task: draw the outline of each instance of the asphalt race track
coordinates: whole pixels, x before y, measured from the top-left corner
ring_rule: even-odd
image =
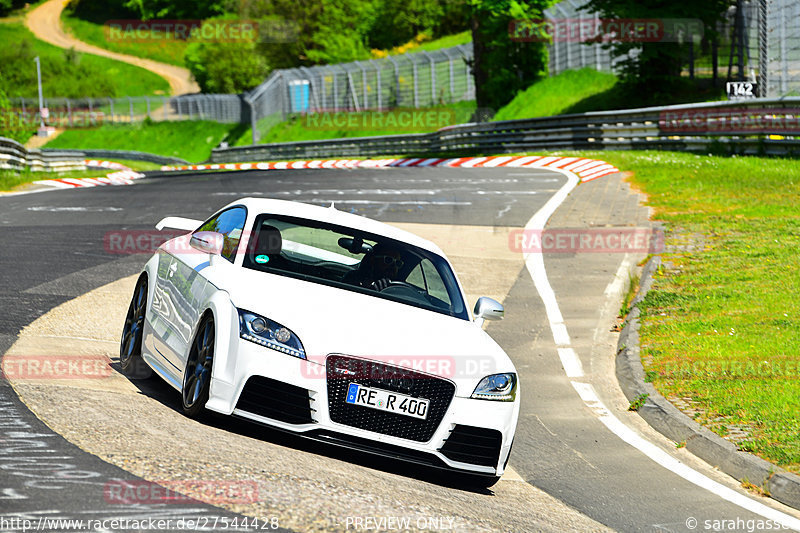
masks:
[[[176,393],[156,380],[120,385],[128,392],[47,384],[20,387],[21,395],[47,425],[29,410],[4,378],[0,384],[0,531],[23,530],[14,518],[31,520],[34,528],[41,518],[146,518],[197,520],[190,529],[223,530],[212,521],[246,515],[276,518],[271,524],[296,531],[392,530],[391,518],[413,517],[411,529],[470,531],[703,531],[707,520],[740,520],[724,531],[748,531],[748,521],[767,520],[664,468],[610,431],[576,392],[557,352],[542,300],[524,262],[502,255],[509,228],[522,228],[567,180],[562,174],[542,169],[395,168],[391,169],[251,171],[144,179],[133,186],[64,190],[0,198],[0,353],[6,353],[18,340],[20,331],[62,304],[137,273],[147,256],[111,253],[103,243],[110,231],[149,230],[167,214],[202,219],[221,206],[242,196],[266,196],[324,205],[430,233],[451,258],[470,298],[485,294],[503,300],[507,319],[489,324],[487,331],[506,349],[520,371],[522,411],[510,463],[511,471],[490,491],[465,488],[459,479],[294,438],[238,421],[211,416],[201,424],[185,419],[178,411]],[[586,376],[609,412],[657,447],[717,483],[755,500],[734,482],[649,429],[628,406],[615,382],[613,370],[616,336],[610,330],[619,307],[620,281],[642,256],[617,253],[564,253],[545,256],[547,273]],[[199,501],[122,504],[108,500],[108,482],[137,482],[142,476],[149,480],[246,479],[258,484],[264,500],[252,505],[228,504],[216,507]],[[646,211],[616,175],[581,184],[556,211],[548,227],[572,228],[646,225]],[[70,326],[92,330],[93,309],[74,317]],[[66,412],[72,422],[67,441],[50,427],[60,428]],[[799,514],[761,497],[760,503],[795,517]],[[491,242],[495,248],[481,257],[480,245]],[[114,438],[114,433],[142,438]],[[127,297],[114,305],[127,307]],[[120,332],[106,331],[109,340]]]

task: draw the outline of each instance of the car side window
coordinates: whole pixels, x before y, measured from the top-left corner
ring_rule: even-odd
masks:
[[[243,207],[233,207],[218,214],[210,219],[201,226],[197,231],[211,231],[221,233],[224,238],[223,248],[221,256],[234,263],[235,254],[240,241],[247,216],[247,210]]]

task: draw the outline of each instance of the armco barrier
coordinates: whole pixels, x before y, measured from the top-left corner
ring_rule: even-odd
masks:
[[[777,155],[800,155],[800,97],[779,99],[754,99],[743,101],[716,102],[568,115],[519,120],[464,124],[445,128],[432,133],[280,143],[217,149],[212,150],[211,162],[218,163],[289,159],[330,158],[334,157],[415,156],[510,153],[535,150],[572,149],[592,150],[615,149],[644,149],[688,151],[702,153],[723,153]]]
[[[0,137],[0,169],[11,169],[18,170],[29,169],[33,171],[54,171],[85,170],[84,162],[85,156],[83,152],[75,151],[66,152],[58,150],[28,150],[21,144],[11,139]]]
[[[146,161],[163,165],[185,165],[189,163],[179,158],[163,156],[137,151],[119,150],[85,149],[76,150],[70,149],[42,149],[28,150],[21,144],[11,139],[0,137],[0,169],[9,169],[22,170],[27,168],[33,171],[60,171],[83,170],[87,167],[83,162],[87,159],[120,159],[138,161]]]
[[[122,150],[90,149],[82,149],[78,150],[66,149],[62,149],[57,152],[71,154],[81,154],[88,159],[119,159],[133,161],[144,161],[164,165],[185,165],[189,163],[184,160],[176,157],[164,156],[138,151]],[[49,154],[57,151],[43,148],[42,152]]]

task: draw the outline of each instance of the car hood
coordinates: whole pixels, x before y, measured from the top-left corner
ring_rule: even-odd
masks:
[[[482,377],[494,373],[515,371],[513,364],[498,344],[475,323],[396,302],[338,288],[243,268],[239,268],[233,281],[220,288],[227,290],[234,306],[262,315],[290,329],[300,338],[310,361],[324,364],[326,355],[335,353],[367,358],[446,377],[456,382],[459,395],[469,395]]]

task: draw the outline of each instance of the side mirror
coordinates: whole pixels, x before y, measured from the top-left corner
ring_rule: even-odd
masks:
[[[474,310],[475,319],[478,325],[482,325],[484,320],[501,320],[504,316],[504,309],[503,305],[493,299],[486,297],[480,297],[477,301]]]
[[[177,229],[178,230],[193,231],[199,227],[202,223],[202,221],[180,217],[167,217],[158,222],[156,229],[160,231],[165,228]]]
[[[202,231],[193,234],[190,239],[190,246],[199,251],[212,255],[220,255],[222,251],[224,243],[224,236],[218,232]]]

